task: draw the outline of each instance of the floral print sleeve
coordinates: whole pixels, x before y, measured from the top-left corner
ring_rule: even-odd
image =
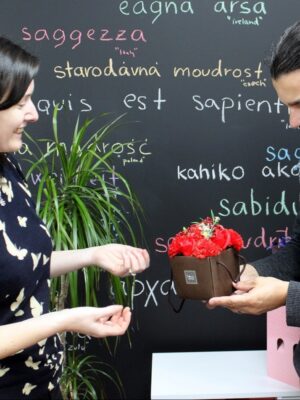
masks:
[[[34,318],[49,311],[50,260],[52,249],[52,242],[46,227],[36,213],[34,203],[30,192],[18,165],[11,157],[7,157],[7,161],[3,165],[0,180],[0,325],[18,322],[30,318]],[[8,358],[0,360],[0,399],[44,399],[58,384],[60,377],[63,353],[58,335],[53,336]]]

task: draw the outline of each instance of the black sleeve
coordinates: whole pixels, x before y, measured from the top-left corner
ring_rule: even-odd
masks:
[[[269,256],[251,263],[256,269],[261,276],[271,276],[282,280],[289,281],[288,293],[286,303],[286,321],[288,326],[293,326],[300,327],[300,214],[298,213],[294,226],[292,238],[288,243],[277,252]]]
[[[261,276],[272,276],[282,280],[290,281],[291,280],[300,281],[300,213],[298,213],[294,226],[292,238],[285,246],[281,248],[275,253],[271,255],[261,259],[251,262],[251,265],[253,265]]]

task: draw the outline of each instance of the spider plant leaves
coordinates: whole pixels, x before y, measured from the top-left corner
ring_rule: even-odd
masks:
[[[54,243],[56,250],[83,248],[113,242],[138,244],[137,236],[143,237],[141,218],[143,211],[139,202],[128,181],[112,164],[114,154],[112,149],[103,153],[98,151],[104,138],[117,128],[121,127],[124,114],[103,123],[100,127],[91,132],[93,125],[100,120],[96,118],[83,120],[82,124],[78,116],[75,124],[69,146],[60,140],[58,120],[59,108],[55,107],[52,120],[53,137],[49,139],[45,138],[35,139],[26,133],[28,141],[34,147],[32,160],[27,160],[30,164],[27,174],[27,178],[35,171],[40,177],[36,191],[36,205],[37,211],[46,224]],[[87,305],[97,305],[97,293],[90,288],[90,284],[97,285],[99,278],[98,270],[92,268],[91,272],[84,271],[85,296]],[[131,305],[131,292],[128,299],[119,278],[111,275],[110,279],[116,301]],[[74,273],[69,277],[71,305],[77,306],[75,286],[79,283]],[[109,175],[114,176],[118,181],[118,186],[114,185],[106,179]],[[129,288],[132,284],[132,280],[126,279],[124,284]],[[107,117],[109,114],[103,114],[98,118]],[[133,220],[138,233],[133,228]]]
[[[114,150],[98,151],[106,147],[101,145],[105,138],[118,128],[122,127],[124,114],[107,121],[108,114],[102,114],[99,118],[87,119],[82,122],[77,118],[70,138],[70,145],[62,142],[58,122],[59,110],[55,106],[52,119],[52,138],[34,138],[25,132],[32,158],[23,160],[29,163],[27,178],[33,173],[39,176],[36,188],[36,209],[48,228],[55,250],[79,249],[114,242],[137,245],[143,237],[141,218],[144,217],[142,208],[126,177],[116,170],[113,164]],[[92,266],[79,270],[51,280],[51,301],[53,309],[59,310],[67,306],[73,307],[82,306],[98,306],[101,298],[99,291],[102,272],[99,268]],[[92,372],[95,371],[116,385],[121,393],[122,389],[119,377],[112,367],[93,360],[88,356],[81,359],[75,351],[70,354],[66,352],[63,380],[67,397],[74,399],[84,398],[91,399],[98,398],[93,387],[95,382]],[[134,277],[121,278],[109,274],[110,289],[108,296],[112,297],[114,303],[132,306],[134,286]],[[104,339],[109,354],[115,354],[119,339],[115,339],[113,352],[108,340]],[[118,182],[117,186],[106,178],[113,175]],[[131,345],[130,333],[126,334]],[[102,120],[100,127],[94,128]]]
[[[105,380],[111,381],[118,391],[120,398],[125,398],[124,388],[118,373],[107,363],[102,361],[98,361],[95,356],[89,355],[85,356],[72,354],[68,356],[68,362],[61,383],[62,387],[65,389],[64,392],[70,393],[70,399],[75,400],[79,400],[83,399],[90,400],[98,400],[99,396],[95,389],[100,384],[100,388],[101,398],[105,398],[105,389],[102,382]]]

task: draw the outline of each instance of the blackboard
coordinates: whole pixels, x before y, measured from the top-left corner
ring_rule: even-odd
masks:
[[[72,126],[79,112],[84,117],[92,117],[102,112],[112,112],[115,116],[127,112],[126,119],[132,122],[107,144],[109,148],[119,142],[135,142],[134,149],[116,147],[118,168],[130,181],[142,204],[147,218],[145,230],[151,256],[151,268],[137,279],[134,311],[132,348],[123,340],[119,348],[116,364],[124,383],[128,398],[150,398],[151,356],[152,352],[264,349],[266,345],[266,316],[257,317],[233,314],[225,310],[208,311],[203,304],[193,301],[187,302],[179,315],[172,311],[167,300],[167,288],[170,272],[166,251],[167,242],[172,235],[191,222],[210,215],[211,210],[220,215],[222,223],[239,231],[245,239],[244,255],[249,261],[267,255],[272,238],[290,235],[298,200],[298,164],[300,156],[299,132],[289,128],[287,110],[278,100],[272,87],[265,61],[272,43],[276,41],[285,28],[293,23],[299,14],[298,0],[230,1],[202,0],[178,1],[96,0],[30,1],[1,0],[0,33],[18,42],[41,58],[41,70],[36,82],[34,98],[40,113],[40,122],[30,128],[30,132],[41,136],[50,130],[53,103],[65,101],[65,108],[61,122],[68,141],[68,127]]]

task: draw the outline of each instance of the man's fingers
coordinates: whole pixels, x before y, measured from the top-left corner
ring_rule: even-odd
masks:
[[[247,292],[255,287],[255,281],[250,281],[246,280],[248,281],[240,281],[235,283],[234,281],[233,284],[233,285],[235,289],[243,292]]]

